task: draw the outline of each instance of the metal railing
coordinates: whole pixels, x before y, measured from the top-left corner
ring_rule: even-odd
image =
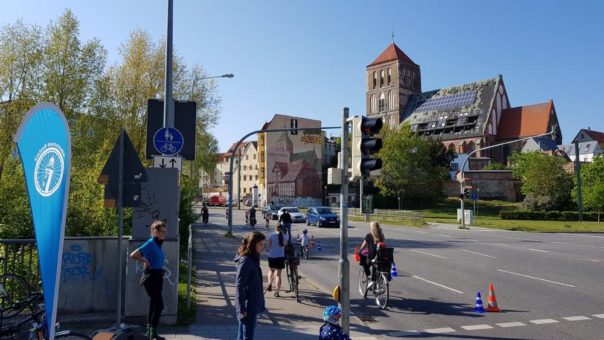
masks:
[[[187,309],[191,308],[190,307],[191,282],[192,260],[193,237],[192,234],[192,224],[190,224],[188,228],[189,228],[188,246],[187,253],[187,266],[188,264],[187,273],[187,290],[186,299]]]
[[[27,280],[31,287],[38,287],[40,278],[38,255],[38,252],[35,239],[2,239],[0,242],[0,275],[7,274],[14,274],[22,276]]]
[[[388,209],[374,209],[373,213],[369,214],[369,221],[388,222],[395,222],[415,226],[419,226],[424,224],[424,217],[421,211],[400,210]],[[348,208],[348,217],[355,219],[365,219],[365,214],[358,208]],[[340,209],[338,208],[332,208],[333,213],[340,214]]]

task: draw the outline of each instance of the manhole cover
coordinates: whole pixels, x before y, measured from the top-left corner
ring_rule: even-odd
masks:
[[[376,320],[372,317],[371,316],[367,316],[359,315],[358,317],[364,322],[377,322],[377,320]]]

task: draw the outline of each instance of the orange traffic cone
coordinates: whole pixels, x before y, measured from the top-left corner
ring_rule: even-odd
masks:
[[[488,303],[487,310],[489,312],[501,312],[501,309],[498,308],[497,302],[494,290],[494,286],[491,282],[489,289]]]

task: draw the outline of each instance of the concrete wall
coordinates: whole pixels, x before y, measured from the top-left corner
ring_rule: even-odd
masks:
[[[84,312],[100,312],[115,311],[117,304],[117,279],[118,275],[117,254],[117,237],[70,237],[65,239],[64,244],[58,306],[65,313]],[[123,267],[125,271],[128,238],[124,237],[122,243],[123,256],[121,258]]]
[[[520,188],[521,182],[512,178],[512,172],[508,170],[478,170],[474,171],[470,170],[465,172],[465,178],[472,180],[466,185],[472,185],[472,190],[480,189],[479,194],[480,199],[497,199],[515,202],[519,201],[521,198]],[[460,191],[460,186],[458,181],[450,181],[445,184],[445,194],[448,196],[458,196]]]

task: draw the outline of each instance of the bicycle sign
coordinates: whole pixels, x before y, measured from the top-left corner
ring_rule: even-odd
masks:
[[[166,127],[158,130],[155,134],[153,140],[155,149],[163,155],[170,156],[178,154],[182,150],[184,143],[183,136],[180,131],[174,128]]]

